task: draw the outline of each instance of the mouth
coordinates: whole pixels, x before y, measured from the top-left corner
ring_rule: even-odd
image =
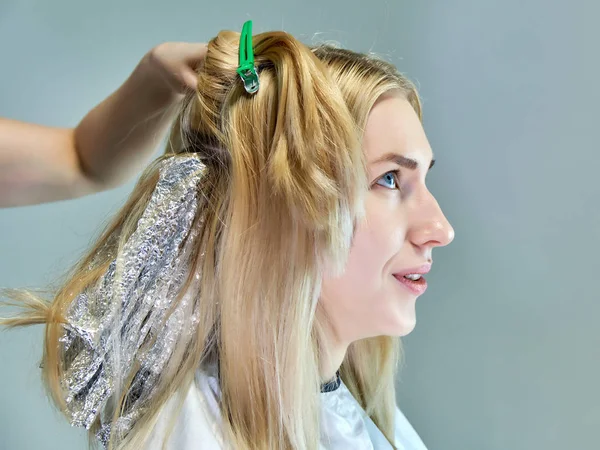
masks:
[[[424,276],[426,274],[430,271],[431,265],[429,264],[416,268],[407,270],[393,275],[400,284],[412,293],[416,295],[421,295],[427,290],[427,281]]]
[[[401,285],[407,289],[412,293],[416,295],[422,295],[426,291],[427,287],[427,280],[422,275],[418,274],[414,274],[400,275],[398,274],[393,277],[402,284]]]

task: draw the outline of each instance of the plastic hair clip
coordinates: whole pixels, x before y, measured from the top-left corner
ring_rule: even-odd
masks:
[[[244,23],[242,30],[240,39],[239,58],[239,65],[237,72],[240,76],[244,84],[245,89],[248,93],[253,94],[259,90],[259,80],[255,65],[254,64],[254,55],[252,45],[252,22],[251,20]]]

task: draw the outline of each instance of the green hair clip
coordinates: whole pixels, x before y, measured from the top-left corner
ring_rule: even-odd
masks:
[[[243,24],[240,40],[239,55],[239,66],[236,72],[239,74],[243,81],[245,89],[248,93],[252,94],[258,91],[259,87],[259,80],[255,65],[254,64],[254,55],[252,45],[252,21],[250,20]]]

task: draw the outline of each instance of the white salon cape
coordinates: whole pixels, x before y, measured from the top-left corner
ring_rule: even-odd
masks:
[[[391,450],[392,447],[382,433],[368,416],[347,388],[342,382],[334,391],[320,393],[322,405],[321,422],[321,433],[319,450]],[[173,431],[169,438],[167,449],[172,450],[218,450],[225,449],[219,431],[220,423],[218,403],[219,389],[216,377],[199,371],[187,395],[180,415]],[[395,444],[398,450],[426,450],[425,445],[401,411],[397,407],[395,419]],[[159,418],[147,450],[160,450],[169,421],[170,409],[175,404],[171,402],[166,405]]]

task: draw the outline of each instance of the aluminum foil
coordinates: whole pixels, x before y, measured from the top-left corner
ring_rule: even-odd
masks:
[[[162,372],[176,346],[186,344],[192,332],[196,305],[193,292],[186,293],[171,314],[167,313],[187,276],[189,264],[188,251],[195,237],[192,225],[201,201],[198,185],[205,168],[196,155],[171,157],[161,162],[159,179],[149,202],[132,235],[118,251],[106,271],[96,283],[77,295],[67,312],[67,324],[61,340],[65,371],[63,382],[69,419],[72,425],[88,428],[99,418],[101,427],[97,435],[101,442],[106,445],[111,432],[126,433],[135,422],[145,402],[151,399]],[[133,373],[135,377],[129,390],[125,410],[116,423],[117,431],[109,425],[128,376]],[[139,364],[139,370],[132,369]]]

